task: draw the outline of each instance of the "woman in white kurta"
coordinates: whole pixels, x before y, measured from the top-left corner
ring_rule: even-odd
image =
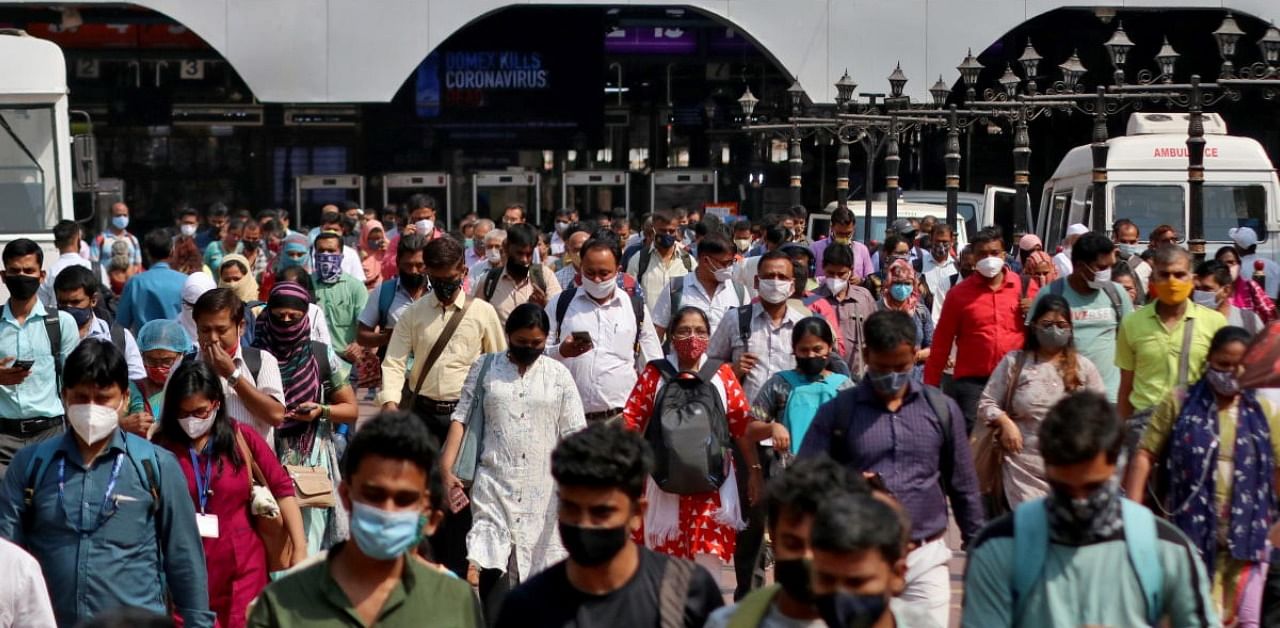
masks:
[[[484,427],[480,442],[480,453],[470,494],[473,523],[467,538],[468,559],[480,570],[480,594],[488,612],[496,613],[508,589],[567,557],[558,532],[555,487],[550,468],[551,452],[562,437],[585,427],[584,412],[577,388],[567,368],[543,354],[550,322],[545,312],[534,304],[523,304],[515,309],[505,324],[509,348],[507,352],[484,355],[472,366],[462,390],[442,456],[445,484],[452,500],[463,485],[452,473],[474,402],[482,396]],[[487,370],[479,383],[481,370]]]

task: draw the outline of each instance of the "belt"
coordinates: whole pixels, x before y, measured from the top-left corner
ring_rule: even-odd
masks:
[[[592,422],[610,419],[623,413],[623,408],[612,408],[607,410],[596,412],[586,413],[585,418],[588,422]]]
[[[445,414],[452,413],[456,407],[458,403],[457,401],[438,401],[419,395],[416,400],[417,405],[436,414]]]
[[[947,531],[945,530],[932,536],[917,540],[914,540],[909,543],[908,552],[913,551],[926,544],[932,543],[943,539]]]
[[[25,419],[0,419],[0,433],[11,435],[33,435],[62,424],[64,417],[40,417]]]

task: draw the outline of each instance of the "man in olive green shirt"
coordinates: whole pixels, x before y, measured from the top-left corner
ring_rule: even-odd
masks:
[[[326,560],[289,575],[267,587],[251,608],[248,626],[255,628],[304,626],[314,628],[378,625],[382,628],[434,626],[445,628],[480,628],[482,621],[469,584],[426,565],[411,555],[425,529],[419,518],[426,517],[428,529],[439,521],[440,511],[431,505],[442,501],[443,496],[432,496],[430,474],[436,470],[438,452],[424,424],[398,412],[379,415],[355,434],[346,452],[338,495],[351,515],[351,540],[331,548]]]

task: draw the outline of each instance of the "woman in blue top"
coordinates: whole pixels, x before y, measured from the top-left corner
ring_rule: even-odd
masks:
[[[830,362],[835,342],[831,326],[820,316],[810,316],[797,323],[792,334],[792,343],[796,369],[779,372],[767,380],[752,402],[752,419],[748,427],[748,436],[753,442],[772,438],[774,449],[785,456],[795,455],[820,406],[835,397],[838,392],[855,386],[850,377],[831,371]]]

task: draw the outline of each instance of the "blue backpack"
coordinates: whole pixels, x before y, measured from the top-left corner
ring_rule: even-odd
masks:
[[[1138,579],[1146,601],[1147,619],[1148,625],[1155,626],[1162,615],[1163,603],[1161,596],[1164,579],[1163,571],[1157,550],[1158,541],[1155,517],[1147,508],[1127,499],[1122,499],[1122,512],[1125,543],[1130,563]],[[1028,592],[1041,579],[1050,541],[1045,498],[1020,504],[1014,512],[1014,563],[1012,585],[1013,600],[1016,612],[1020,612]]]
[[[791,434],[791,454],[798,454],[800,446],[820,406],[836,397],[840,386],[849,380],[848,376],[833,372],[832,374],[820,381],[810,381],[795,370],[780,371],[781,376],[791,388],[784,405],[782,416],[778,418]]]

